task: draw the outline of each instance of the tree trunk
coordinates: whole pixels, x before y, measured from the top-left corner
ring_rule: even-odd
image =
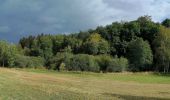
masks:
[[[4,66],[4,59],[3,61],[3,68]]]
[[[170,65],[168,61],[167,72],[168,74],[169,71],[169,65]]]
[[[164,73],[166,73],[166,65],[164,61],[164,56],[163,59],[162,57],[163,61]]]

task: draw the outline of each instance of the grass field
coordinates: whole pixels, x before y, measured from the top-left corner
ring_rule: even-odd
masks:
[[[110,74],[78,72],[58,72],[42,70],[24,69],[10,69],[0,68],[0,100],[66,100],[121,100],[170,100],[170,75],[163,75],[148,73],[118,73]]]

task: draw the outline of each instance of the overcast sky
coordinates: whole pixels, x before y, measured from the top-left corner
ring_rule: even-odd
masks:
[[[120,21],[122,20],[127,21],[135,19],[143,15],[150,15],[154,21],[161,21],[166,18],[170,18],[170,0],[0,0],[0,39],[7,40],[11,42],[15,42],[19,40],[20,37],[25,36],[30,34],[47,33],[55,34],[56,33],[64,33],[77,32],[81,30],[86,30],[90,28],[94,28],[99,25],[104,25],[112,23],[114,21]]]

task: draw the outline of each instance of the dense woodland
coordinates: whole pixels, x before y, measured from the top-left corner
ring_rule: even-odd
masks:
[[[170,19],[166,19],[161,23],[157,23],[153,22],[150,16],[142,16],[136,20],[128,22],[114,22],[110,25],[104,26],[100,26],[95,29],[91,29],[87,31],[83,31],[66,35],[62,34],[59,35],[41,34],[37,36],[30,36],[21,38],[18,44],[11,44],[5,41],[0,41],[0,66],[12,68],[12,67],[27,68],[43,68],[60,71],[81,71],[104,72],[117,72],[130,71],[134,72],[145,71],[170,72]]]

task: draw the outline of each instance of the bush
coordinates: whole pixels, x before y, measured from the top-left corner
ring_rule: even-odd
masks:
[[[108,55],[100,55],[95,57],[97,62],[100,67],[100,71],[106,72],[107,66],[108,68],[108,63],[112,60],[114,59],[110,56]]]
[[[33,67],[36,68],[40,68],[44,67],[44,62],[45,62],[43,58],[39,57],[30,57],[31,60],[30,60]],[[28,66],[29,68],[29,65]]]
[[[44,59],[40,57],[31,57],[19,55],[17,55],[14,64],[15,62],[15,66],[21,68],[40,68],[44,66]]]
[[[59,67],[61,71],[65,71],[66,70],[65,65],[65,63],[61,63]]]
[[[75,55],[68,53],[57,53],[57,55],[49,60],[48,65],[48,69],[59,70],[78,71],[86,71],[97,72],[101,71],[106,72],[120,72],[125,71],[128,66],[128,60],[124,58],[112,58],[111,56],[107,55],[103,55],[95,56],[84,54],[79,54]]]
[[[15,66],[18,67],[23,68],[27,67],[27,65],[29,61],[29,57],[25,56],[17,55],[15,61]]]
[[[125,58],[120,57],[122,58],[114,58],[108,55],[98,55],[100,56],[96,56],[96,60],[100,67],[100,71],[107,72],[121,72],[127,70],[128,64],[128,60]]]
[[[114,59],[109,61],[107,68],[107,72],[119,72],[126,71],[128,66],[128,60],[125,58],[114,58]]]
[[[59,68],[64,66],[61,66],[61,64],[67,60],[69,60],[73,55],[70,53],[65,52],[63,53],[58,53],[48,61],[47,66],[48,69],[59,70],[61,69]],[[64,68],[61,68],[62,69]]]
[[[7,67],[13,67],[14,66],[14,62],[16,54],[18,54],[17,47],[16,46],[5,41],[1,41],[0,39],[0,66]]]
[[[99,72],[100,68],[99,68],[98,64],[95,59],[94,56],[83,54],[77,54],[79,55],[75,55],[71,58],[70,59],[66,58],[65,61],[65,66],[67,70],[72,71],[86,71]]]

